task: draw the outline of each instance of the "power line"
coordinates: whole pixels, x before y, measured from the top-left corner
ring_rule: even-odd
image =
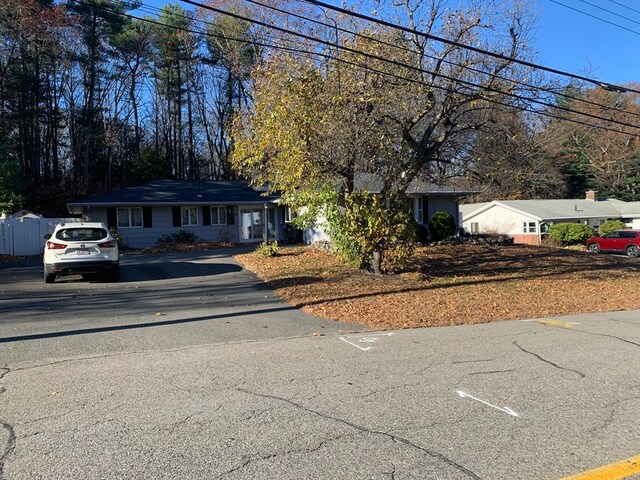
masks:
[[[614,0],[608,0],[612,3],[616,4],[636,13],[640,14],[640,10],[635,9],[624,4],[618,1]]]
[[[633,30],[613,22],[606,20],[602,18],[583,11],[579,9],[569,6],[560,2],[556,0],[550,0],[551,2],[559,5],[592,18],[622,29],[640,36],[640,32]],[[627,91],[632,91],[636,93],[640,93],[638,91],[630,89]],[[623,86],[619,88],[624,88]]]
[[[301,0],[308,3],[319,6],[351,16],[396,29],[432,40],[440,42],[500,59],[516,63],[533,68],[591,83],[605,89],[620,92],[629,92],[640,93],[640,91],[567,72],[547,67],[541,65],[500,54],[447,39],[379,19],[343,8],[334,6],[318,0]]]
[[[640,117],[640,113],[624,111],[615,107],[611,107],[604,105],[582,98],[574,96],[548,88],[535,85],[499,75],[466,65],[461,64],[437,57],[432,55],[424,54],[425,57],[474,72],[503,80],[532,89],[591,105],[608,110]],[[256,5],[303,20],[358,37],[368,40],[406,52],[416,54],[420,53],[415,50],[368,36],[334,25],[330,25],[321,21],[293,12],[290,12],[286,10],[254,0],[244,0],[250,3]]]
[[[628,115],[640,117],[640,113],[628,112],[617,108],[604,105],[585,99],[569,95],[565,93],[515,80],[511,78],[498,75],[465,65],[462,65],[455,62],[444,60],[444,63],[452,65],[495,78],[501,79],[516,84],[525,86],[529,88],[549,93],[573,100],[589,104],[610,111],[622,113]],[[246,0],[247,2],[307,21],[359,37],[369,40],[404,51],[411,53],[419,53],[414,50],[387,42],[340,27],[330,25],[315,19],[276,7],[265,4],[255,0]],[[213,23],[187,15],[181,14],[182,17],[208,25],[213,27]],[[141,6],[158,11],[163,9],[143,4]],[[555,105],[545,102],[540,104],[544,106],[557,107]],[[260,45],[270,48],[278,48],[272,44]],[[536,101],[527,97],[517,97],[520,99],[526,98],[527,101]],[[426,55],[429,58],[440,60],[438,57]],[[289,44],[294,43],[290,39],[286,39]],[[575,113],[580,113],[573,110],[566,109]],[[595,116],[593,117],[600,119],[603,117]],[[231,40],[241,41],[237,38]],[[363,68],[360,64],[358,68]],[[232,30],[239,31],[232,28]]]
[[[180,31],[245,43],[249,43],[270,48],[274,48],[293,53],[302,53],[321,57],[357,67],[363,70],[409,82],[431,87],[440,90],[449,91],[446,87],[435,85],[430,85],[422,81],[401,76],[392,73],[379,70],[367,66],[315,51],[308,51],[270,44],[260,43],[246,39],[240,39],[223,36],[163,23],[152,19],[139,17],[106,7],[87,3],[81,0],[70,0],[77,3],[109,11],[115,14],[157,25]],[[546,112],[499,101],[494,98],[483,97],[479,91],[472,95],[464,92],[458,92],[463,96],[514,109],[555,119],[615,133],[635,136],[638,135],[574,119],[557,116]],[[587,114],[566,108],[549,105],[553,108],[563,110],[568,112],[592,117],[598,120],[619,124],[635,128],[640,128],[634,125],[626,124],[613,120]],[[479,85],[471,84],[481,88]]]
[[[600,6],[590,2],[586,0],[578,0],[581,2],[603,11],[630,22],[633,23],[640,25],[640,22],[637,21],[624,16],[618,13]]]
[[[602,117],[584,112],[579,112],[543,101],[530,98],[520,95],[503,91],[497,88],[479,85],[475,83],[456,78],[426,69],[407,64],[391,59],[385,58],[345,46],[344,46],[308,35],[246,17],[237,13],[227,11],[199,3],[192,0],[180,0],[186,3],[222,14],[281,32],[292,35],[321,44],[334,47],[351,53],[417,72],[426,74],[444,79],[458,84],[476,88],[511,97],[526,102],[535,103],[539,105],[554,108],[559,110],[577,114],[603,121]],[[632,124],[615,120],[607,120],[609,122],[637,129],[640,129],[640,127]],[[426,87],[430,85],[425,83]]]

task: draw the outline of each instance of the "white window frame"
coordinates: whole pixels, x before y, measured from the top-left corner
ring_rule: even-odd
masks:
[[[479,222],[470,222],[470,233],[475,234],[479,233]]]
[[[198,207],[193,206],[191,207],[181,207],[181,226],[198,226]],[[185,213],[187,213],[187,221],[185,224]]]
[[[227,206],[210,206],[211,214],[211,225],[227,225]],[[214,209],[217,213],[217,221],[214,222]]]
[[[116,215],[116,222],[118,228],[143,228],[144,224],[143,210],[142,207],[129,207],[127,208],[117,208]],[[139,211],[140,225],[134,225],[132,212],[135,210]],[[126,211],[128,220],[127,224],[121,224],[120,219],[120,211]]]
[[[297,212],[296,212],[288,205],[285,206],[284,217],[284,222],[287,223],[292,223],[293,220],[298,217]]]
[[[423,198],[424,197],[420,196],[415,199],[415,202],[414,217],[418,224],[422,224],[423,222]]]

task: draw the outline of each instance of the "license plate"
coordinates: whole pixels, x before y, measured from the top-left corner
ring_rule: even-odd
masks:
[[[91,252],[87,249],[79,249],[77,250],[76,251],[76,255],[89,255],[90,253]]]

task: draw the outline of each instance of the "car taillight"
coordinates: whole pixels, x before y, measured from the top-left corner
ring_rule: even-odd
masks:
[[[116,245],[116,241],[114,240],[110,240],[112,241],[105,242],[98,244],[98,247],[101,248],[114,248]]]
[[[47,249],[54,250],[60,249],[64,249],[68,246],[65,244],[56,243],[51,241],[47,241],[46,245]]]

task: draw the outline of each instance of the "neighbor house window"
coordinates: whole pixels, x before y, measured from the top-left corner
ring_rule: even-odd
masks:
[[[197,226],[198,224],[197,211],[197,207],[181,207],[181,226]]]
[[[473,234],[475,234],[479,232],[479,223],[477,222],[471,222],[470,225],[470,232]]]
[[[523,222],[523,233],[536,233],[537,229],[536,228],[536,223],[534,222]]]
[[[212,206],[211,209],[211,225],[227,225],[227,206]]]
[[[143,227],[143,213],[142,208],[138,207],[139,208],[117,208],[117,224],[118,228]]]

